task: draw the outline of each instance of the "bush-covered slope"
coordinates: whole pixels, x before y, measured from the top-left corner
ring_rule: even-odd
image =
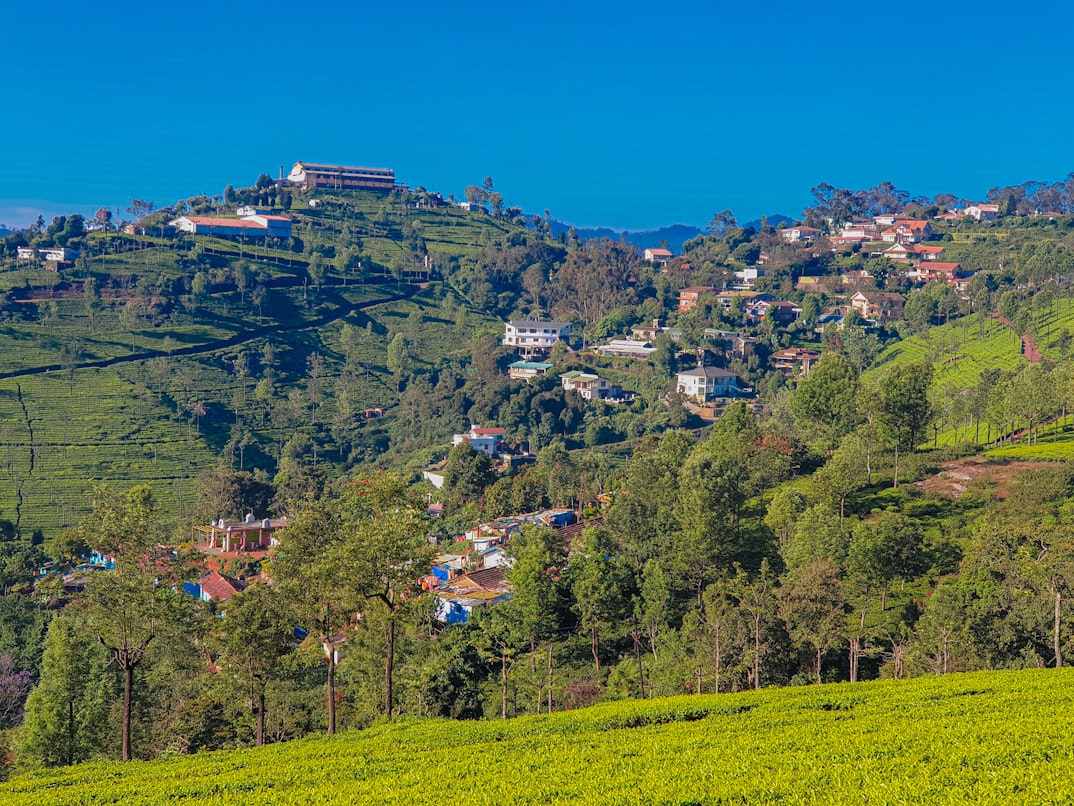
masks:
[[[406,721],[339,736],[308,739],[265,748],[127,764],[93,764],[23,776],[0,786],[0,802],[14,804],[253,804],[402,804],[460,801],[473,804],[608,803],[714,804],[719,803],[948,803],[1068,803],[1074,795],[1074,740],[1067,729],[1074,673],[1065,669],[974,674],[621,703],[505,722]]]

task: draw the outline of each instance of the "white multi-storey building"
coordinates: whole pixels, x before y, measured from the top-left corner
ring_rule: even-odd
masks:
[[[515,348],[519,354],[526,358],[546,355],[557,342],[570,338],[572,325],[568,322],[535,321],[511,321],[506,324],[503,345]]]

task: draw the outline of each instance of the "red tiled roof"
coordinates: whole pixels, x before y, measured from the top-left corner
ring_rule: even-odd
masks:
[[[943,262],[933,261],[923,265],[923,269],[931,273],[942,273],[958,271],[961,267],[959,263],[955,262]]]
[[[198,583],[204,595],[214,602],[226,602],[235,594],[243,591],[243,585],[238,581],[214,571],[200,579]]]
[[[197,225],[217,227],[229,227],[248,228],[265,229],[265,226],[259,222],[239,219],[199,216],[185,216],[188,220]]]
[[[471,433],[480,436],[492,436],[497,435],[502,436],[506,433],[504,428],[472,428]]]

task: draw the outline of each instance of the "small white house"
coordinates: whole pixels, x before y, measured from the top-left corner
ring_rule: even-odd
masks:
[[[468,433],[453,435],[453,447],[466,441],[474,451],[495,457],[499,454],[505,437],[505,428],[485,428],[471,427]]]

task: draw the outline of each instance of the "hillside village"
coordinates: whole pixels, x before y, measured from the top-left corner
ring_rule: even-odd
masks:
[[[161,208],[133,199],[127,221],[103,208],[91,222],[72,214],[0,240],[0,306],[9,361],[0,375],[4,507],[0,524],[6,631],[0,661],[18,696],[5,725],[20,764],[54,766],[103,755],[149,758],[367,725],[391,714],[483,719],[555,711],[609,700],[1062,663],[1071,650],[1069,522],[1074,492],[1071,352],[1074,201],[1049,186],[997,188],[985,202],[914,198],[887,186],[854,192],[819,186],[815,205],[787,225],[744,228],[725,212],[681,248],[639,248],[615,239],[584,240],[506,203],[489,177],[458,199],[396,182],[394,170],[297,162],[289,173]]]

